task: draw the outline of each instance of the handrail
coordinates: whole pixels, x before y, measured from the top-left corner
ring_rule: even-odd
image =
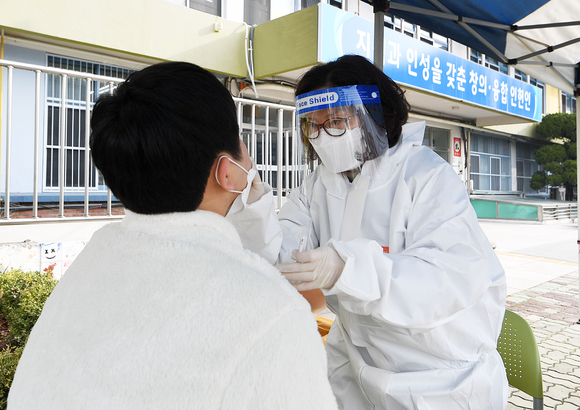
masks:
[[[60,221],[67,222],[89,220],[116,219],[123,217],[112,213],[114,201],[110,190],[104,191],[99,188],[99,198],[95,199],[94,193],[95,187],[90,186],[92,179],[99,177],[90,175],[90,153],[88,147],[90,128],[90,115],[93,103],[91,95],[94,82],[103,82],[110,92],[125,79],[1,59],[0,66],[8,69],[7,123],[4,134],[0,134],[0,142],[5,144],[7,162],[0,167],[0,181],[5,181],[3,192],[5,200],[0,218],[0,225],[12,225],[42,223]],[[272,185],[278,197],[277,208],[282,206],[282,197],[301,183],[309,172],[309,167],[303,163],[302,146],[296,134],[295,106],[233,97],[237,107],[240,136],[245,141],[263,179]],[[42,164],[46,141],[46,125],[41,118],[46,117],[47,98],[41,89],[49,74],[61,77],[60,96],[51,102],[57,107],[69,107],[73,101],[84,117],[85,146],[78,145],[72,148],[84,150],[84,180],[79,176],[79,182],[73,189],[66,187],[65,174],[67,170],[65,155],[60,155],[54,163],[58,168],[58,188],[56,182],[43,192],[42,185],[46,164]],[[20,100],[33,101],[34,111],[34,126],[31,135],[19,133],[17,141],[13,136],[13,129],[27,108],[17,107],[12,97],[17,92]],[[34,144],[34,153],[30,157],[30,165],[15,164],[11,151],[18,152],[25,138],[30,138],[30,144]],[[20,91],[21,85],[28,79],[14,78],[15,69],[34,72],[34,93],[29,96]],[[81,100],[67,98],[70,93],[68,78],[87,80],[81,87],[85,95]],[[61,126],[57,137],[60,143],[52,147],[60,153],[67,153],[71,148],[66,141],[70,136],[65,126]],[[12,176],[18,167],[34,170],[30,182],[18,182],[15,187]],[[58,217],[49,216],[42,205],[42,197],[48,192],[56,194],[50,201],[58,210]],[[25,207],[12,206],[10,194],[26,196]],[[105,215],[90,215],[89,211],[96,203],[106,207]],[[55,121],[64,125],[69,121],[67,109],[61,109]],[[73,192],[80,196],[74,206],[68,196]],[[243,109],[249,105],[253,112],[247,117],[243,117]],[[71,209],[84,208],[80,217],[77,210],[72,217]],[[262,115],[258,117],[258,107]]]

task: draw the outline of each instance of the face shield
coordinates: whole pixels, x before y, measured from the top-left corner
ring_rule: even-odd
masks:
[[[330,88],[315,91],[296,96],[296,107],[300,135],[305,144],[309,143],[323,163],[332,173],[339,173],[360,168],[364,162],[378,158],[388,149],[388,144],[378,87],[369,85],[350,86]]]

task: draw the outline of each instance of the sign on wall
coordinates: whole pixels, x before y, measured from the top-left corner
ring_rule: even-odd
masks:
[[[542,90],[536,87],[445,51],[395,31],[385,29],[384,72],[398,83],[462,101],[537,121],[541,121],[541,112]],[[356,54],[364,56],[372,61],[374,52],[374,30],[373,23],[334,7],[320,7],[319,42],[319,61],[328,62],[346,54]]]

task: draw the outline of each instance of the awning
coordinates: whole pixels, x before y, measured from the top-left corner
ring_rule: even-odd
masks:
[[[400,0],[396,2],[376,0],[373,2],[383,4],[389,13],[419,25],[425,29],[445,36],[514,66],[535,78],[571,94],[579,89],[578,66],[580,59],[580,6],[569,0],[485,0]]]

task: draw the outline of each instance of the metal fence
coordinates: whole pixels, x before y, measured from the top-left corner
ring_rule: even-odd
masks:
[[[0,69],[4,78],[0,101],[4,100],[5,107],[0,111],[0,182],[1,188],[0,224],[19,224],[61,221],[75,221],[121,217],[124,212],[113,212],[119,204],[105,185],[101,186],[101,196],[95,197],[102,179],[92,164],[89,147],[90,120],[91,110],[99,92],[111,92],[123,79],[81,72],[4,60],[0,60]],[[296,132],[295,110],[292,106],[235,98],[241,137],[246,144],[262,179],[273,187],[279,209],[287,193],[303,181],[309,170],[303,159],[303,149]],[[14,151],[32,147],[33,153],[27,153],[24,165],[18,156],[18,170],[25,169],[30,178],[28,193],[11,187],[15,175],[13,157]],[[34,123],[33,130],[15,135],[13,130],[15,123],[23,115],[14,115],[19,110],[34,111]],[[26,72],[34,74],[21,90],[14,88],[23,85],[22,81],[14,82],[15,72]],[[51,91],[50,105],[46,102],[49,84],[58,84],[59,92]],[[45,201],[47,191],[58,195],[50,203]],[[76,179],[74,183],[69,181],[74,161]],[[15,102],[15,95],[19,101],[28,101],[24,108]],[[56,150],[61,154],[48,156],[49,150]],[[46,182],[49,170],[51,174],[51,187]],[[13,201],[14,196],[22,199],[23,195],[30,200]],[[42,212],[49,207],[54,208],[54,213]],[[47,135],[52,132],[54,136],[47,143]],[[73,128],[77,129],[75,137],[71,135]],[[97,207],[103,210],[99,213],[93,211]],[[74,138],[75,143],[74,150],[70,143]]]
[[[557,220],[573,220],[578,218],[578,203],[565,203],[564,204],[550,205],[542,205],[542,211],[543,219],[544,221]]]

